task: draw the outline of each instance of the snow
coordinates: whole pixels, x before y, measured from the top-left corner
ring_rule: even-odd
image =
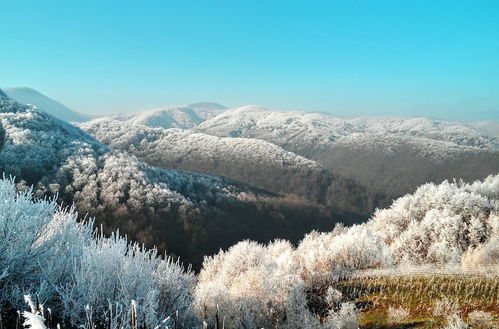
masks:
[[[197,104],[193,104],[193,107],[187,106],[173,106],[158,108],[137,113],[130,113],[118,115],[114,115],[102,118],[102,120],[115,120],[122,121],[134,124],[140,124],[155,128],[177,128],[186,129],[194,127],[207,119],[215,117],[218,114],[224,111],[224,109],[221,105],[208,103],[199,103]]]
[[[344,119],[325,114],[294,111],[287,112],[269,111],[259,106],[250,105],[229,110],[215,117],[200,124],[195,130],[206,133],[219,136],[244,137],[253,137],[273,142],[279,145],[298,144],[303,145],[313,143],[318,147],[334,143],[338,138],[357,133],[382,133],[418,137],[449,142],[459,145],[486,148],[499,148],[499,143],[496,138],[483,134],[477,129],[458,122],[450,122],[420,118],[405,118],[392,116],[376,117],[363,117],[351,119]]]
[[[247,138],[225,138],[179,129],[171,129],[151,128],[138,124],[130,124],[109,120],[100,119],[78,125],[80,127],[97,138],[101,142],[117,149],[130,149],[131,144],[135,145],[138,154],[156,151],[158,157],[174,157],[179,160],[188,158],[194,151],[201,159],[218,159],[222,161],[229,161],[232,156],[243,162],[250,162],[255,165],[275,164],[281,166],[289,166],[307,168],[320,167],[313,161],[285,150],[274,144],[262,140]]]

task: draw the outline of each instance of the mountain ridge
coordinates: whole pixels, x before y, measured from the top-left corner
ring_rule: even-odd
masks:
[[[79,122],[88,121],[91,117],[84,114],[78,113],[70,109],[66,106],[34,89],[27,87],[20,87],[16,88],[5,88],[4,91],[7,96],[24,105],[31,104],[39,108],[60,119],[70,122]]]

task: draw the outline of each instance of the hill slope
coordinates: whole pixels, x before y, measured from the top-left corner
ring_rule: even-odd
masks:
[[[293,111],[287,112],[269,111],[262,107],[250,105],[229,110],[201,124],[196,130],[218,136],[245,137],[251,137],[273,141],[277,144],[302,149],[302,154],[312,143],[317,147],[328,145],[341,137],[347,136],[354,133],[383,133],[417,137],[450,142],[464,146],[473,146],[483,148],[499,148],[499,143],[495,138],[485,135],[476,129],[457,122],[450,122],[433,120],[426,118],[404,118],[392,116],[378,117],[363,117],[351,119],[343,119],[325,114]]]
[[[98,119],[78,125],[101,142],[114,148],[130,152],[151,165],[167,169],[180,169],[226,176],[275,193],[292,194],[300,198],[319,203],[350,213],[353,217],[366,219],[369,214],[359,210],[373,201],[368,201],[360,186],[356,186],[352,181],[346,180],[323,168],[313,161],[285,150],[274,144],[262,140],[246,138],[224,138],[178,129],[149,128],[145,126],[104,119]]]
[[[393,199],[413,191],[418,186],[430,181],[438,183],[448,179],[458,178],[471,181],[499,172],[499,152],[497,139],[484,134],[478,130],[458,123],[431,120],[426,118],[403,118],[393,117],[342,119],[323,114],[298,112],[272,112],[256,106],[248,106],[229,110],[210,120],[204,122],[193,130],[217,136],[240,137],[262,139],[276,144],[287,150],[311,159],[340,176],[353,181],[364,188],[373,202],[366,211],[371,212],[377,207],[384,207],[389,205]]]
[[[158,167],[187,170],[227,176],[277,193],[292,193],[317,202],[324,193],[320,191],[321,185],[328,185],[330,178],[327,172],[313,161],[284,150],[274,144],[255,139],[233,138],[224,138],[177,129],[150,128],[146,126],[101,119],[97,119],[78,126],[101,142],[113,148],[130,152],[150,164]]]
[[[19,189],[33,184],[37,196],[57,194],[66,205],[74,204],[79,213],[88,213],[96,218],[98,224],[104,223],[107,232],[119,228],[131,238],[181,256],[184,261],[192,262],[198,267],[203,256],[246,238],[267,241],[276,237],[288,238],[296,242],[305,232],[314,229],[330,229],[340,217],[328,212],[322,207],[304,202],[291,202],[259,189],[231,180],[220,177],[173,170],[164,170],[152,167],[134,157],[107,147],[79,129],[30,106],[25,106],[1,96],[0,101],[0,125],[2,133],[0,143],[0,172],[16,176]]]
[[[133,124],[140,124],[154,128],[175,128],[188,129],[196,126],[208,119],[210,119],[223,112],[225,108],[222,105],[214,103],[198,103],[187,106],[173,106],[154,109],[137,113],[129,113],[109,116],[102,118],[108,120],[114,120],[126,122]]]
[[[31,104],[62,120],[70,122],[81,122],[89,120],[89,117],[73,111],[62,104],[50,98],[31,88],[8,88],[4,90],[10,98],[22,104]]]

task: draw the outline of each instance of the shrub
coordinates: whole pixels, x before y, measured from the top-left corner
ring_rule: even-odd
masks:
[[[180,264],[169,258],[162,260],[154,249],[148,250],[135,243],[130,243],[116,232],[110,238],[93,234],[92,221],[78,222],[76,213],[71,209],[59,209],[54,199],[32,201],[32,190],[16,193],[13,179],[0,180],[0,248],[0,309],[10,308],[22,309],[22,296],[26,294],[36,295],[43,304],[50,305],[54,314],[76,326],[83,326],[89,317],[98,326],[110,328],[130,328],[130,302],[136,300],[137,325],[153,328],[169,316],[176,321],[176,328],[189,327],[197,323],[191,311],[192,291],[195,279],[191,270],[185,271]],[[27,314],[27,323],[34,327],[39,322],[37,317]]]

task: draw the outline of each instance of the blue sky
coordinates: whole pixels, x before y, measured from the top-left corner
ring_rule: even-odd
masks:
[[[27,1],[2,1],[0,15],[0,88],[27,86],[38,90],[78,111],[95,114],[136,111],[160,106],[207,101],[214,101],[230,106],[257,104],[273,109],[320,111],[342,116],[394,114],[408,116],[427,116],[455,120],[499,120],[499,1],[215,1]]]

